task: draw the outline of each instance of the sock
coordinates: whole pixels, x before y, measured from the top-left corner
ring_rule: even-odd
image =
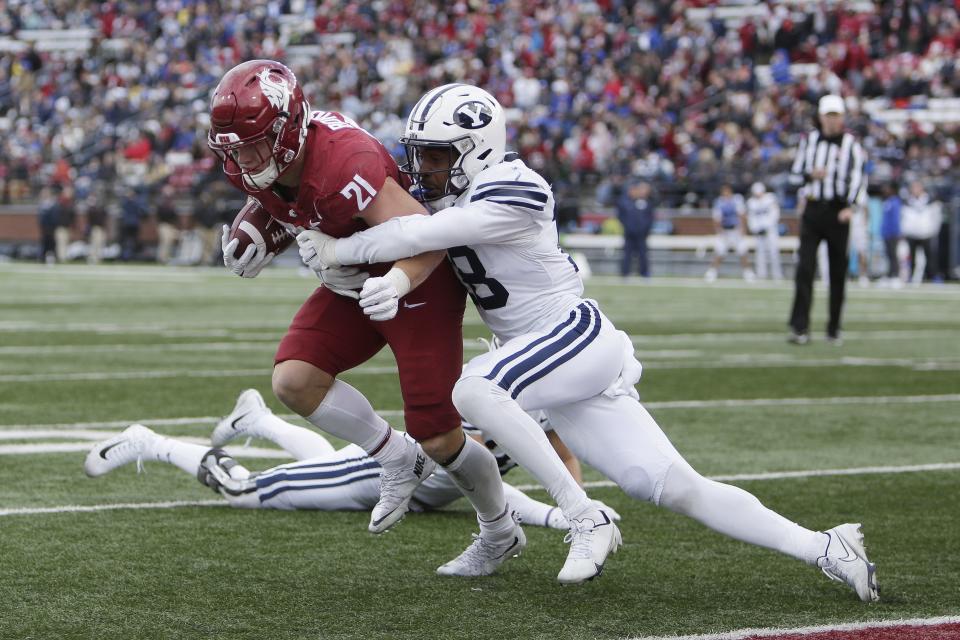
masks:
[[[814,565],[823,554],[828,539],[825,534],[804,528],[766,507],[753,495],[737,487],[712,481],[698,474],[685,464],[676,464],[668,471],[660,501],[661,505],[688,516],[716,531],[741,541],[775,550],[799,559],[808,564]]]
[[[172,464],[194,477],[196,477],[204,455],[212,448],[209,446],[183,442],[162,436],[158,436],[145,453],[144,458]]]
[[[549,493],[568,519],[578,518],[594,507],[583,489],[577,484],[550,444],[541,427],[501,388],[489,380],[479,377],[471,377],[458,381],[454,393],[454,402],[463,417],[499,444],[509,456],[533,475]]]
[[[453,481],[476,510],[482,536],[489,540],[503,539],[513,531],[514,525],[504,495],[503,485],[495,457],[486,447],[470,437],[465,437],[464,445],[458,455],[450,462],[443,467]]]
[[[257,436],[272,441],[298,460],[318,457],[334,452],[335,448],[327,439],[317,432],[287,422],[270,412],[259,412],[250,431]]]
[[[503,483],[503,489],[505,497],[511,509],[519,515],[521,523],[536,526],[540,526],[559,529],[567,529],[568,525],[559,508],[536,500],[530,497],[510,484]]]
[[[358,390],[337,378],[327,393],[323,401],[307,419],[313,425],[330,434],[358,445],[383,465],[401,456],[406,447],[401,433],[391,429],[384,419],[376,414],[368,400]]]

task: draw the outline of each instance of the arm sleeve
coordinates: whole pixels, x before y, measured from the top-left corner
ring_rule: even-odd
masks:
[[[336,242],[337,261],[344,265],[384,262],[406,258],[431,251],[466,245],[489,244],[522,244],[539,236],[543,223],[533,216],[510,206],[483,202],[461,207],[449,207],[430,216],[420,215],[400,216]]]
[[[394,261],[431,251],[466,245],[491,244],[521,244],[538,236],[543,224],[533,216],[506,205],[484,202],[480,202],[463,207],[451,207],[430,215],[413,215],[397,217],[364,231],[336,241],[336,256],[339,263],[346,265]]]

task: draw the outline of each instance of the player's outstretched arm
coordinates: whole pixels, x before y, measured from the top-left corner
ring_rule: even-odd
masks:
[[[375,227],[395,218],[427,213],[425,208],[391,177],[387,177],[383,185],[372,201],[365,206],[359,216],[371,227]],[[305,231],[297,236],[301,256],[305,264],[315,270],[338,266],[332,253],[334,239],[317,231]],[[396,260],[395,268],[401,269],[406,279],[406,291],[411,290],[423,282],[443,259],[444,255],[442,251],[412,253],[399,259],[395,258],[380,261],[385,262]]]

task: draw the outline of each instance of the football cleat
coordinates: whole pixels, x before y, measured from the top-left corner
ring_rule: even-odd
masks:
[[[570,529],[563,542],[571,544],[566,561],[558,575],[558,581],[563,584],[579,584],[597,577],[601,575],[608,555],[616,552],[622,543],[621,533],[608,513],[602,509],[595,508],[579,519],[573,519]]]
[[[807,345],[810,341],[810,336],[806,333],[801,333],[792,330],[788,335],[787,342],[792,344],[799,345]]]
[[[221,447],[230,441],[239,437],[257,437],[255,430],[256,419],[259,414],[270,411],[259,392],[254,389],[247,389],[240,394],[232,411],[218,423],[211,435],[211,442],[214,447]]]
[[[133,424],[116,436],[96,444],[87,455],[84,464],[85,473],[90,477],[102,476],[119,467],[133,462],[137,463],[138,472],[142,467],[142,458],[155,439],[159,437],[155,432],[140,424]]]
[[[825,532],[829,539],[824,555],[818,559],[817,564],[826,576],[833,580],[843,582],[852,588],[863,602],[875,602],[879,600],[879,586],[876,573],[876,565],[868,560],[866,553],[860,524],[846,523],[833,528]]]
[[[433,473],[437,464],[425,454],[419,444],[404,433],[405,451],[398,461],[384,464],[380,480],[380,498],[372,511],[368,530],[373,533],[383,533],[403,518],[409,507],[411,496],[420,483]]]
[[[446,576],[475,577],[491,575],[505,561],[520,554],[526,545],[526,537],[520,525],[516,520],[513,532],[504,544],[494,544],[489,542],[481,535],[473,534],[473,541],[469,547],[456,558],[446,563],[437,569],[437,574]]]

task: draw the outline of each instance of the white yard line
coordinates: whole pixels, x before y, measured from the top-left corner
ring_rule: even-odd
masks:
[[[91,441],[84,442],[49,443],[0,445],[0,455],[20,455],[87,452],[91,449]],[[228,446],[224,448],[231,456],[241,458],[257,458],[278,459],[293,461],[292,457],[284,451],[277,449],[237,446]],[[182,441],[209,446],[209,439],[195,438],[177,438]]]
[[[632,638],[629,640],[742,640],[755,637],[769,637],[773,638],[791,635],[808,635],[820,633],[852,631],[898,627],[918,627],[934,626],[960,623],[960,616],[943,616],[939,617],[855,622],[781,629],[773,628],[762,628],[744,629],[720,633],[676,636],[645,636]]]
[[[650,369],[663,370],[711,369],[736,369],[834,367],[898,367],[916,370],[954,370],[960,367],[960,359],[954,358],[935,359],[931,358],[874,358],[846,356],[834,358],[801,358],[778,354],[730,354],[709,360],[677,361],[648,360],[645,365]],[[227,378],[261,376],[270,376],[271,368],[259,369],[195,370],[105,371],[46,373],[0,374],[0,382],[20,383],[78,381],[131,380],[175,378]],[[358,375],[388,375],[397,373],[397,366],[370,366],[364,365],[341,374],[345,376]]]
[[[838,475],[850,475],[951,470],[960,469],[960,463],[941,463],[935,464],[894,467],[869,467],[846,469],[762,473],[754,474],[742,474],[726,476],[710,476],[711,479],[718,481],[757,480],[775,480]],[[22,508],[0,509],[0,516],[64,513],[83,511],[95,511],[117,509],[143,509],[172,508],[182,506],[221,506],[227,503],[220,501],[203,501],[201,502],[170,502],[96,505],[81,507],[70,505],[58,507]],[[611,482],[607,481],[585,482],[584,488],[602,488],[616,486]],[[539,485],[515,485],[522,491],[543,490]],[[228,449],[232,456],[244,451],[258,451],[255,449]],[[258,453],[255,457],[281,457],[279,456],[266,456]]]
[[[0,509],[0,516],[32,515],[62,513],[94,512],[125,509],[164,509],[195,506],[210,507],[229,506],[225,500],[180,501],[135,503],[125,503],[90,505],[86,506],[72,505],[49,507],[39,507],[4,509]]]
[[[881,467],[877,466],[840,469],[803,470],[776,472],[765,472],[742,474],[718,475],[706,476],[710,479],[719,482],[758,481],[767,481],[787,479],[801,479],[805,478],[866,475],[913,473],[919,472],[960,470],[960,462],[925,464]],[[584,488],[608,488],[617,487],[615,483],[607,480],[584,482]],[[544,490],[539,484],[516,485],[521,491]]]
[[[635,345],[650,343],[698,342],[715,343],[770,341],[785,344],[786,332],[753,332],[751,333],[696,333],[663,335],[649,334],[633,334],[629,336]],[[958,331],[931,329],[929,330],[877,330],[873,331],[865,330],[844,332],[844,337],[850,340],[912,340],[926,338],[951,337],[956,338]]]
[[[821,397],[730,399],[664,401],[644,403],[645,408],[653,410],[731,408],[765,407],[786,405],[801,406],[863,404],[911,404],[960,402],[960,394],[932,395]],[[194,417],[138,419],[92,422],[31,424],[27,423],[0,425],[0,431],[11,430],[70,430],[123,428],[138,422],[147,426],[212,425],[223,419],[223,416],[200,416]],[[385,418],[403,417],[403,410],[377,410],[378,414]],[[277,414],[284,420],[294,420],[300,417],[292,414]]]
[[[105,371],[35,374],[8,374],[0,375],[0,382],[19,383],[77,381],[132,380],[174,378],[226,378],[263,376],[267,379],[271,374],[271,368],[255,369],[209,370],[163,370],[141,371]],[[343,376],[360,375],[380,375],[397,373],[397,366],[379,367],[366,367],[362,366],[344,373]]]
[[[810,397],[787,398],[726,399],[665,401],[644,403],[645,408],[658,410],[667,409],[731,408],[761,407],[789,405],[794,406],[831,405],[866,404],[904,404],[945,403],[960,402],[960,394],[944,394],[940,395],[869,396],[835,397],[814,398]]]

